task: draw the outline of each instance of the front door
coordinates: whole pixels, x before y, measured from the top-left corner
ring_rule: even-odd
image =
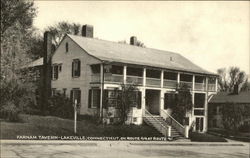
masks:
[[[197,132],[203,132],[204,126],[204,118],[202,117],[196,117],[196,123],[194,124],[196,124],[195,128]]]

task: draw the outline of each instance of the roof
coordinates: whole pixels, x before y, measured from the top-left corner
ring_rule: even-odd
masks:
[[[177,70],[182,71],[193,72],[203,74],[217,75],[207,71],[196,65],[186,58],[181,55],[177,53],[149,48],[144,48],[127,44],[122,44],[120,43],[103,40],[74,35],[67,34],[70,38],[89,54],[103,61],[113,62],[117,62],[131,64],[143,65],[153,67]]]
[[[40,58],[35,60],[23,66],[23,68],[28,68],[32,67],[41,66],[43,65],[43,57]]]
[[[231,94],[227,92],[220,92],[216,95],[213,96],[209,103],[224,103],[228,102],[241,103],[250,103],[250,91],[242,91],[244,92],[240,92],[237,96],[237,94]]]

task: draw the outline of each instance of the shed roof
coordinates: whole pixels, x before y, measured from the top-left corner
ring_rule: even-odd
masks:
[[[81,36],[67,34],[70,38],[89,54],[103,61],[116,62],[131,64],[135,64],[148,66],[162,68],[182,71],[193,72],[202,74],[217,75],[207,71],[193,63],[189,60],[181,55],[177,53],[166,51],[149,48],[144,48],[127,44],[122,44],[120,43],[103,40],[93,38],[89,38]]]
[[[250,91],[243,91],[245,92],[241,92],[237,95],[238,94],[231,94],[227,92],[220,92],[216,95],[214,95],[211,99],[209,103],[225,103],[229,102],[238,103],[250,103]]]

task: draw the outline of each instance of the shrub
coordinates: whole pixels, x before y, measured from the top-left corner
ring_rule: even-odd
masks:
[[[20,111],[15,105],[13,102],[8,102],[1,108],[0,113],[2,118],[5,119],[6,119],[12,122],[16,122],[20,120],[19,119],[18,115]]]
[[[239,125],[238,131],[241,132],[250,132],[250,124],[244,124],[240,126]]]
[[[190,137],[191,141],[200,142],[227,142],[227,140],[221,137],[215,136],[210,134],[204,133],[191,132],[190,135]]]
[[[49,99],[49,102],[47,114],[50,115],[57,116],[63,118],[73,118],[74,114],[74,110],[73,105],[70,99],[62,94],[61,93],[57,93]]]

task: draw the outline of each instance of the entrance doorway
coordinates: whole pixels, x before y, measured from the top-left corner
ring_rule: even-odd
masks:
[[[204,126],[204,118],[202,117],[196,117],[195,121],[196,119],[195,126],[196,124],[195,128],[197,132],[203,132]]]
[[[146,110],[148,110],[151,114],[158,115],[160,114],[160,90],[155,90],[147,89],[146,92],[145,101],[146,99]]]

